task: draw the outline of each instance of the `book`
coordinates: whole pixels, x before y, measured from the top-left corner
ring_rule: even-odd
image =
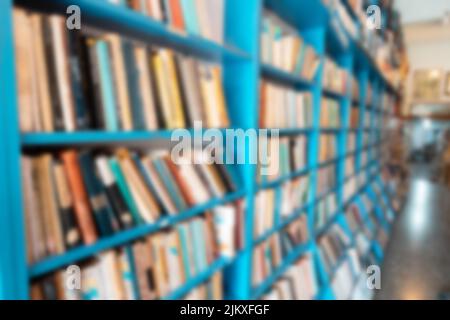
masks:
[[[307,129],[312,126],[312,96],[310,92],[300,92],[285,86],[282,86],[264,79],[261,83],[261,88],[259,124],[261,128],[298,128]]]
[[[81,170],[78,160],[78,155],[76,151],[72,150],[63,151],[60,156],[63,162],[72,195],[74,203],[74,207],[78,225],[79,226],[84,244],[93,244],[97,239],[97,230],[93,218],[91,208],[89,204],[89,199],[85,187]]]

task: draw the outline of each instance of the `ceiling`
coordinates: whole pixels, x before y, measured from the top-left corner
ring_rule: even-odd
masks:
[[[447,13],[447,16],[450,12],[450,0],[394,0],[394,4],[401,14],[403,24],[420,23],[427,22],[431,21],[442,20]]]

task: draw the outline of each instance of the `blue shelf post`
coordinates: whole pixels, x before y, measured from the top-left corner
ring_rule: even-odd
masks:
[[[0,20],[2,24],[0,31],[0,64],[2,69],[0,73],[0,140],[2,144],[2,151],[0,155],[0,237],[0,299],[26,299],[28,295],[28,284],[25,239],[24,233],[25,228],[22,210],[20,163],[20,141],[15,74],[15,63],[13,29],[13,0],[1,0],[0,5]]]
[[[227,42],[242,49],[250,55],[250,59],[246,61],[225,61],[225,69],[224,80],[229,112],[233,127],[245,129],[258,129],[259,99],[259,78],[260,74],[259,55],[259,43],[260,21],[262,6],[261,0],[226,0],[226,36]],[[249,299],[251,294],[253,229],[253,217],[254,205],[253,201],[256,190],[255,180],[256,166],[248,163],[238,166],[243,181],[244,187],[247,191],[247,207],[245,221],[245,248],[236,258],[229,268],[225,269],[226,297],[230,299]],[[253,146],[250,140],[247,145],[247,152],[251,152]]]

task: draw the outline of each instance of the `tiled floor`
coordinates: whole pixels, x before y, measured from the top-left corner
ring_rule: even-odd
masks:
[[[409,195],[404,210],[394,225],[382,268],[382,289],[376,293],[376,299],[437,299],[442,291],[450,293],[450,189],[431,180],[431,169],[425,166],[414,166],[410,172],[415,175],[411,180]]]

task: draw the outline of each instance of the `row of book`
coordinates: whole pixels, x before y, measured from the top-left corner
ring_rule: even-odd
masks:
[[[343,196],[344,202],[349,200],[358,190],[359,187],[363,185],[360,180],[360,179],[365,177],[361,176],[366,173],[363,171],[351,177],[347,180],[345,182],[343,188]]]
[[[111,153],[68,150],[62,151],[57,154],[47,153],[22,157],[22,169],[29,256],[29,262],[36,262],[49,255],[59,254],[81,244],[92,244],[100,237],[105,237],[134,226],[154,223],[164,216],[174,216],[187,209],[236,190],[234,175],[224,166],[207,164],[205,157],[202,163],[195,164],[185,157],[189,164],[177,164],[173,162],[168,151],[160,150],[142,154],[124,149],[119,149]],[[242,208],[237,209],[233,205],[213,210],[220,215],[241,215],[236,221],[242,222]]]
[[[252,266],[253,270],[252,275],[252,285],[257,286],[264,282],[277,268],[281,266],[285,257],[299,246],[306,243],[309,239],[307,224],[307,219],[306,215],[302,215],[298,219],[282,229],[263,242],[259,244],[253,249]]]
[[[359,108],[352,107],[350,110],[350,115],[349,124],[350,128],[355,129],[356,129],[359,127],[360,119],[360,115]]]
[[[224,35],[224,20],[226,9],[224,0],[147,0],[143,1],[139,0],[110,0],[108,1],[117,5],[127,6],[136,11],[166,24],[175,31],[194,35],[202,37],[218,43],[223,43]]]
[[[179,54],[169,49],[150,47],[144,43],[112,33],[108,33],[86,26],[79,30],[70,30],[66,28],[64,17],[56,15],[45,15],[14,8],[14,25],[18,96],[20,111],[20,127],[23,132],[38,131],[50,132],[95,129],[111,131],[147,130],[183,128],[192,126],[195,121],[203,121],[203,127],[230,127],[222,81],[221,66],[196,60],[195,58]]]
[[[346,179],[348,177],[349,177],[355,173],[355,169],[356,155],[352,154],[352,155],[347,156],[344,161],[344,171]]]
[[[337,213],[338,206],[337,205],[337,196],[335,192],[328,194],[316,204],[314,218],[314,228],[317,232],[321,232],[328,222],[332,220]]]
[[[331,134],[321,134],[319,138],[319,162],[322,163],[336,158],[337,156],[337,151],[336,136]]]
[[[261,190],[257,194],[255,198],[253,221],[254,237],[256,239],[271,231],[280,223],[284,220],[297,213],[296,210],[303,208],[307,202],[309,187],[309,180],[307,176],[303,176],[282,184],[282,188]]]
[[[336,93],[343,95],[346,95],[349,87],[349,76],[348,71],[344,69],[339,66],[331,59],[327,57],[324,63],[324,70],[322,82],[324,89]]]
[[[175,228],[159,232],[124,247],[103,252],[91,260],[82,264],[79,268],[80,282],[78,287],[73,288],[67,287],[67,271],[63,270],[35,282],[31,285],[31,297],[37,299],[42,298],[46,299],[125,300],[141,299],[146,300],[164,298],[210,266],[221,254],[220,237],[215,228],[212,216],[207,214],[203,217],[198,217],[183,223],[178,224]],[[222,295],[221,277],[214,276],[212,280],[212,298],[220,299]]]
[[[352,152],[356,150],[357,142],[357,133],[355,132],[348,132],[347,135],[347,144],[346,148],[347,152]]]
[[[329,228],[325,234],[321,236],[318,240],[319,255],[323,263],[325,269],[328,274],[332,274],[337,264],[351,244],[351,240],[349,236],[339,224],[335,223]]]
[[[285,86],[279,85],[275,83],[264,80],[262,80],[260,86],[260,107],[259,124],[260,128],[310,128],[312,125],[313,101],[311,92],[300,92]]]
[[[332,99],[322,98],[320,114],[320,124],[321,128],[339,128],[341,124],[340,115],[340,108],[339,101]]]
[[[333,163],[326,166],[319,168],[317,172],[317,194],[320,196],[334,188],[336,186],[337,176],[337,167],[336,163]]]
[[[290,26],[272,12],[265,10],[261,27],[261,59],[262,63],[270,65],[287,72],[301,77],[310,81],[314,79],[320,65],[321,59],[312,46],[306,43],[300,35]]]
[[[262,159],[258,162],[257,175],[257,183],[263,183],[273,181],[279,178],[287,177],[290,174],[306,168],[308,156],[307,149],[307,136],[303,135],[294,137],[268,138],[269,139],[260,140],[259,147],[259,155],[267,155],[266,159]]]
[[[360,263],[358,254],[355,248],[350,248],[346,250],[343,256],[343,260],[337,267],[332,277],[331,283],[331,287],[335,296],[337,300],[347,300],[351,298],[356,284],[357,278],[362,272],[362,268]]]
[[[319,285],[312,255],[307,254],[293,264],[288,269],[279,280],[277,280],[271,288],[262,298],[264,300],[312,300],[316,298],[319,290]]]

